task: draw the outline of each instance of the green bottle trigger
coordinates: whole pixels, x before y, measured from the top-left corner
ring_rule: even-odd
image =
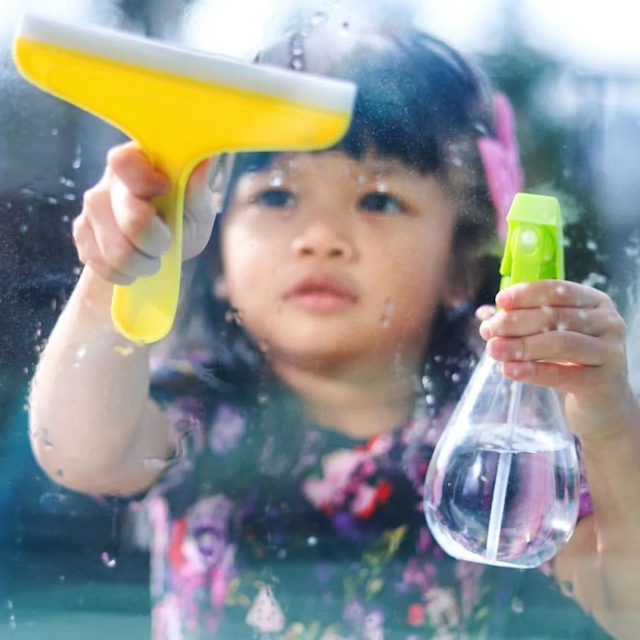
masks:
[[[565,279],[564,258],[563,222],[559,202],[555,197],[522,193],[517,193],[507,216],[508,233],[500,269],[501,281],[500,290],[518,283],[547,279]]]

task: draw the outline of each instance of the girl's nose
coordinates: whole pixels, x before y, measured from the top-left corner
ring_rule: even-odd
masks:
[[[322,259],[335,259],[350,260],[354,254],[354,248],[351,240],[346,230],[340,228],[332,222],[323,218],[310,221],[293,240],[292,245],[293,253],[299,257],[314,257]]]

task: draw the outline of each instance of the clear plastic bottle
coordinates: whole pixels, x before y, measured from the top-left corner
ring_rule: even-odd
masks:
[[[547,388],[519,383],[504,378],[499,364],[486,355],[481,360],[456,410],[442,435],[429,466],[425,485],[424,506],[427,523],[440,546],[449,554],[457,558],[493,565],[523,568],[536,567],[552,557],[567,542],[575,527],[579,504],[579,480],[577,456],[574,439],[567,428],[556,393]]]

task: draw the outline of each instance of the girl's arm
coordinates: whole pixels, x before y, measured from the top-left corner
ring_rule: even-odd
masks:
[[[505,375],[523,382],[551,387],[566,394],[565,405],[568,423],[581,442],[581,450],[593,505],[593,514],[580,521],[572,538],[555,559],[554,568],[561,587],[618,640],[637,639],[640,626],[640,405],[628,381],[625,348],[625,324],[608,296],[592,288],[569,282],[540,281],[505,289],[496,300],[501,311],[481,325],[481,335],[488,340],[488,353],[502,362]]]
[[[168,424],[158,406],[149,399],[149,347],[134,345],[115,332],[110,315],[113,283],[127,285],[138,277],[155,273],[159,267],[161,255],[170,247],[170,232],[157,213],[152,199],[167,192],[169,185],[165,176],[156,171],[143,153],[133,144],[125,144],[110,151],[103,179],[85,194],[83,210],[74,223],[74,236],[80,259],[86,265],[79,282],[50,337],[34,377],[30,400],[30,439],[36,458],[45,471],[57,482],[77,491],[112,494],[142,491],[154,482],[172,448]],[[209,162],[204,162],[194,171],[189,182],[185,209],[183,254],[185,258],[197,255],[207,243],[215,216],[207,180]]]
[[[38,365],[32,386],[29,409],[31,445],[38,463],[56,482],[76,491],[100,494],[118,494],[142,491],[154,483],[162,466],[148,461],[166,460],[172,450],[167,422],[159,409],[149,398],[149,346],[135,346],[113,330],[110,315],[112,286],[87,267],[51,335]]]
[[[569,593],[608,631],[617,639],[637,639],[640,626],[640,408],[637,407],[625,416],[610,415],[615,432],[610,437],[590,440],[583,438],[581,450],[590,489],[594,513],[580,521],[571,540],[555,559],[554,567],[557,578],[564,590]]]

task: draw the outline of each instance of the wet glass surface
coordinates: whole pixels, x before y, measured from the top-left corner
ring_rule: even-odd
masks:
[[[71,222],[80,210],[83,192],[100,178],[107,149],[125,139],[119,131],[31,87],[19,78],[10,58],[10,42],[21,11],[28,8],[83,24],[100,24],[246,59],[281,34],[309,30],[324,24],[332,12],[345,12],[337,23],[344,38],[358,20],[416,22],[477,58],[494,83],[511,97],[518,119],[523,162],[530,190],[560,197],[566,219],[567,278],[606,289],[629,319],[630,377],[640,392],[640,308],[637,291],[640,254],[639,213],[640,188],[635,169],[640,163],[640,51],[634,51],[625,20],[626,4],[604,16],[585,9],[582,39],[565,11],[539,2],[485,0],[462,8],[460,3],[422,2],[384,3],[374,12],[357,2],[290,0],[278,3],[227,2],[198,0],[103,2],[53,0],[43,3],[6,0],[0,11],[0,331],[0,638],[49,639],[149,637],[149,561],[145,529],[129,502],[87,497],[61,488],[38,468],[29,449],[25,406],[27,389],[40,350],[77,279],[79,267],[71,238]],[[508,608],[508,638],[571,638],[606,637],[539,574],[513,572]]]

